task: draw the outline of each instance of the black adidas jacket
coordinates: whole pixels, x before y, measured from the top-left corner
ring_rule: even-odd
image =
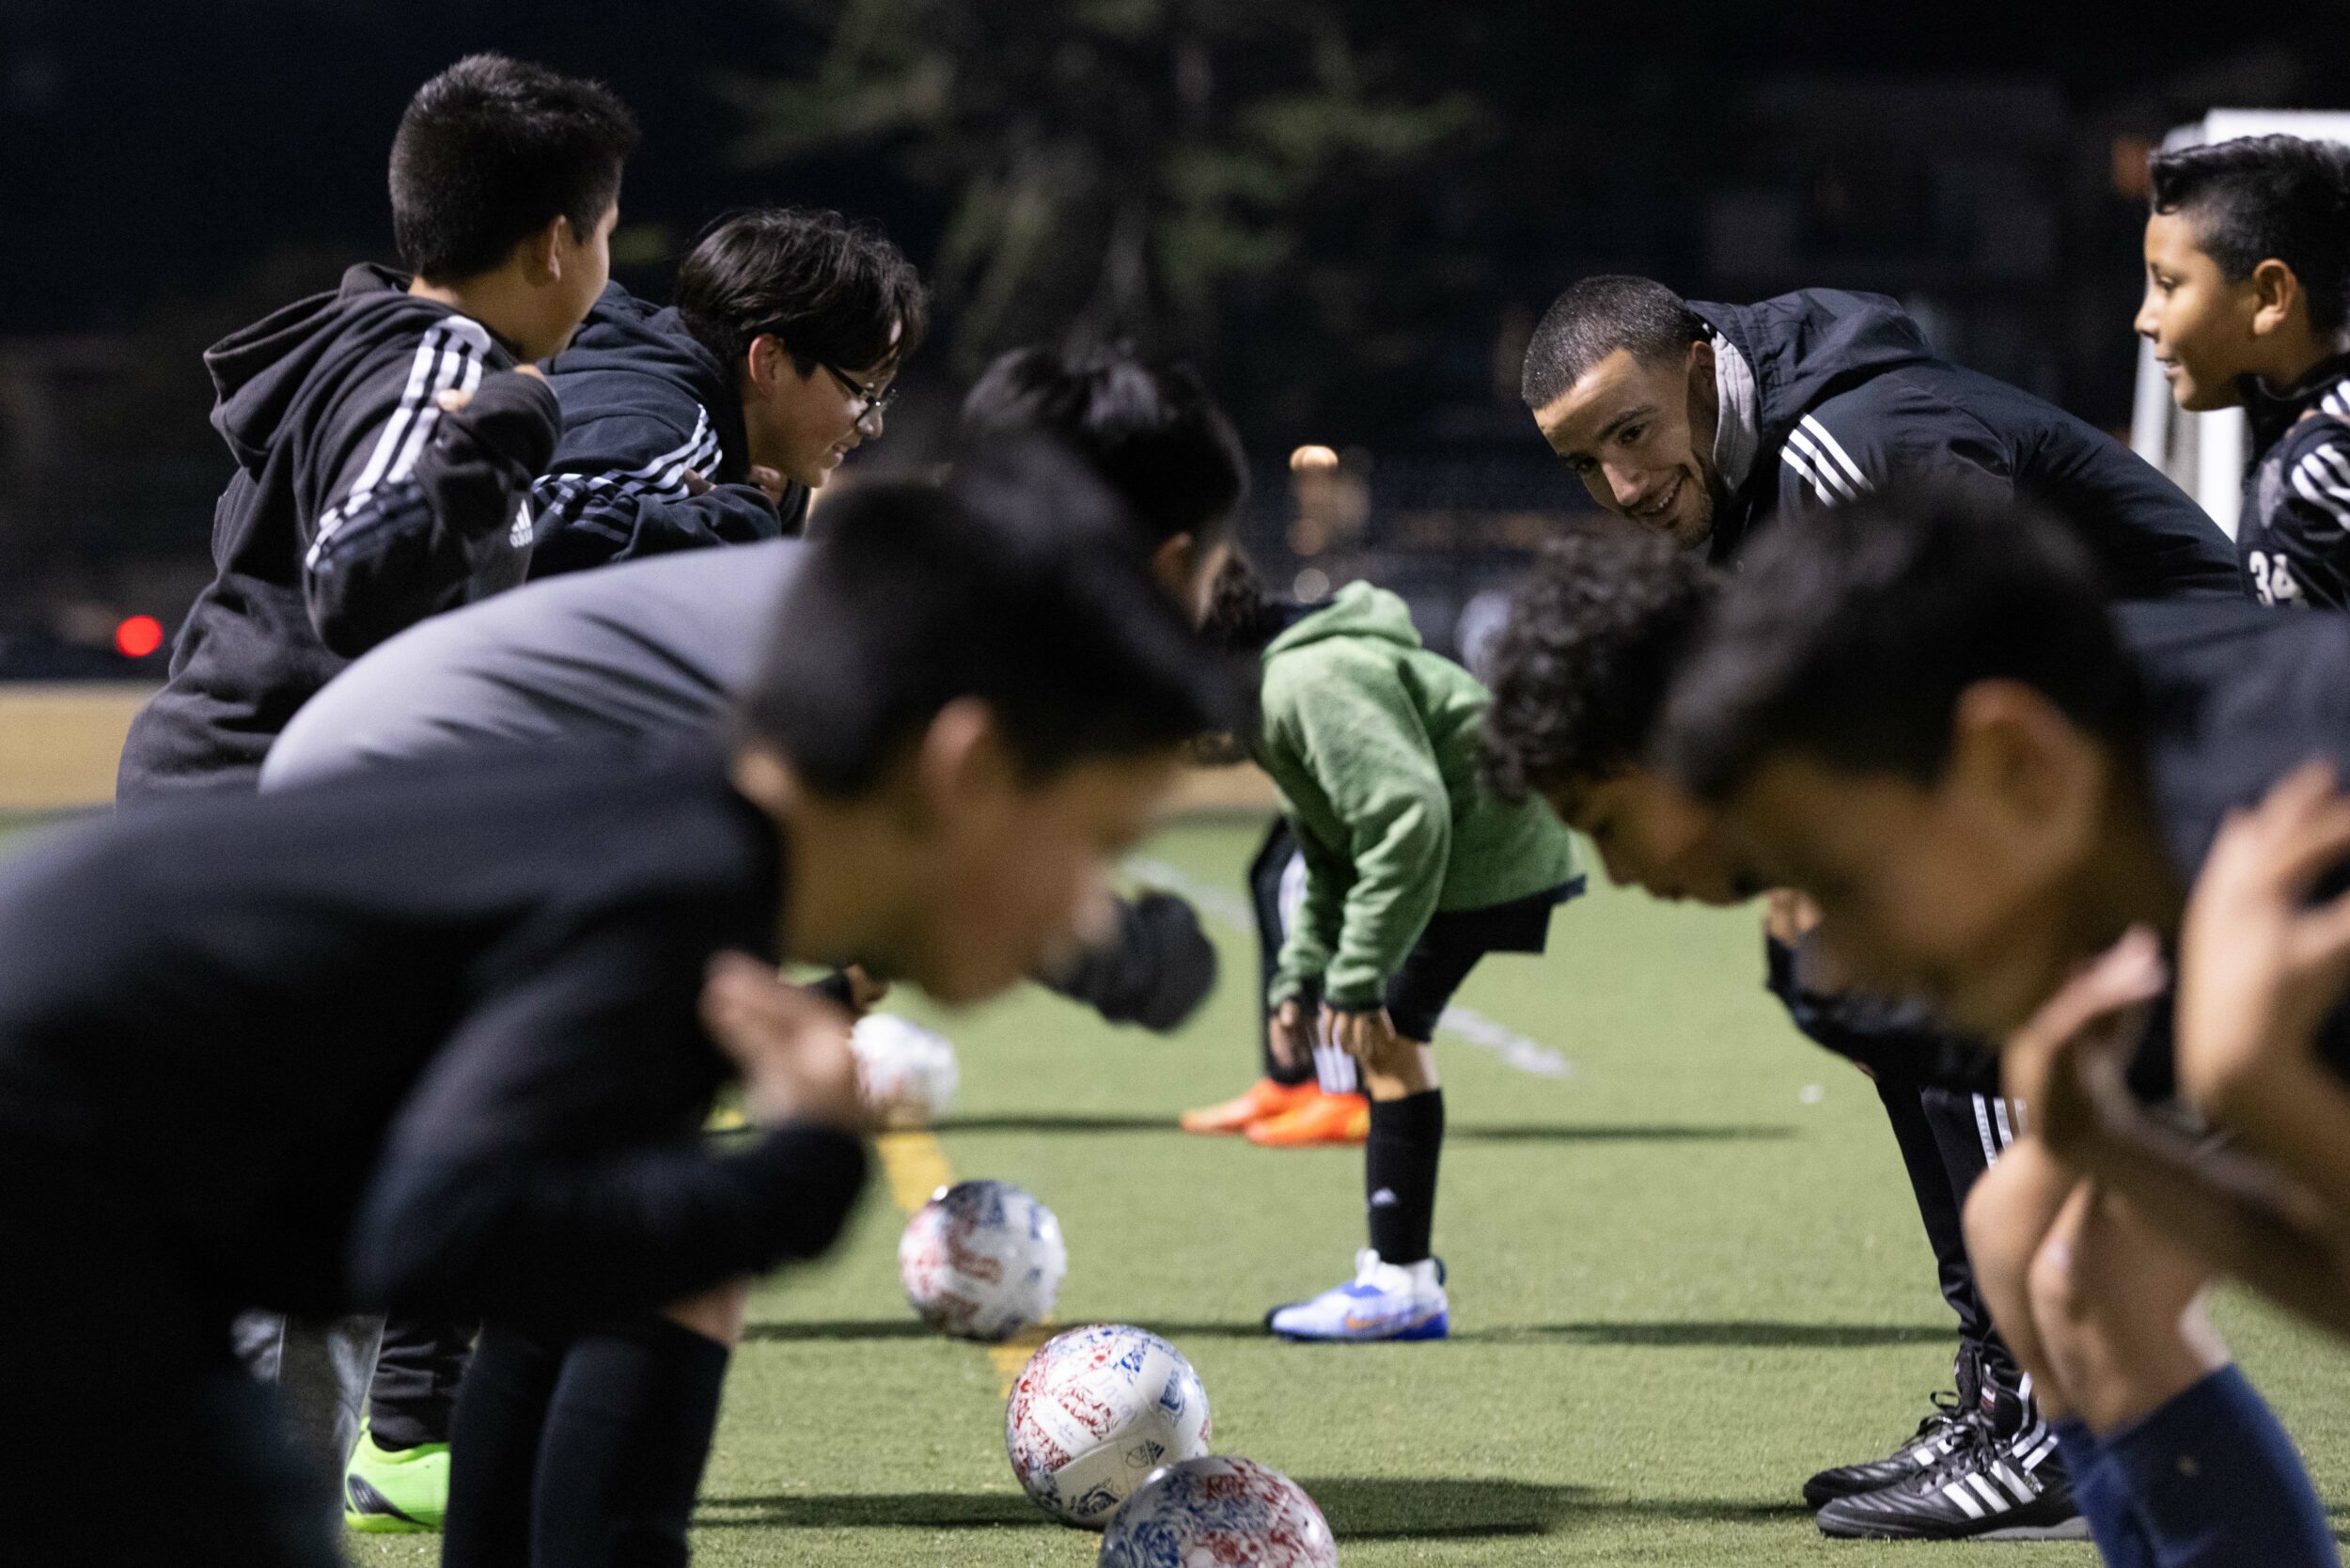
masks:
[[[563,413],[563,433],[548,471],[533,489],[540,538],[531,574],[544,576],[676,550],[769,539],[799,532],[808,499],[805,488],[791,485],[780,509],[751,482],[743,412],[731,373],[685,326],[675,308],[658,307],[610,283],[572,342],[548,367]],[[689,472],[711,487],[695,494]]]
[[[193,606],[173,651],[168,682],[133,721],[120,761],[117,791],[123,801],[201,789],[251,787],[270,744],[297,709],[351,659],[418,619],[521,582],[531,548],[526,486],[553,452],[559,412],[545,382],[513,373],[513,357],[483,326],[443,304],[407,294],[405,276],[366,264],[347,272],[338,290],[303,299],[223,340],[204,356],[217,393],[212,418],[239,464],[216,509],[212,545],[217,575]],[[473,392],[462,413],[445,414],[434,400],[447,389]]]
[[[1842,504],[1899,478],[2004,498],[2028,495],[2071,523],[2105,568],[2116,597],[2126,600],[2245,595],[2226,534],[2170,479],[2096,429],[2036,397],[1935,356],[1913,320],[1887,296],[1814,289],[1744,306],[1693,302],[1690,308],[1744,353],[1756,379],[1758,442],[1753,465],[1729,506],[1717,511],[1711,549],[1716,562],[1732,559],[1752,531],[1779,510]]]
[[[2242,388],[2254,452],[2246,481],[2236,537],[2237,553],[2251,591],[2263,604],[2350,608],[2350,353],[2316,367],[2291,393],[2276,395],[2248,377]]]

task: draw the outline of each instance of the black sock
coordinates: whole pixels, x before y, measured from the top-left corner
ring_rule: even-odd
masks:
[[[1391,1101],[1372,1100],[1365,1155],[1365,1179],[1371,1244],[1385,1263],[1412,1264],[1429,1258],[1438,1165],[1445,1123],[1442,1091],[1436,1089]]]
[[[529,1563],[531,1506],[548,1408],[562,1372],[569,1340],[511,1324],[486,1325],[458,1398],[452,1425],[450,1485],[441,1560],[442,1568],[513,1568]]]
[[[687,1561],[686,1530],[715,1426],[729,1353],[725,1346],[666,1320],[650,1316],[581,1336],[572,1342],[546,1417],[532,1512],[532,1563],[539,1568],[679,1568]]]

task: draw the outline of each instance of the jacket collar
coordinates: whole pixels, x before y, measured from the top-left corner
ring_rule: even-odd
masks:
[[[2342,418],[2350,419],[2350,388],[2343,384],[2350,379],[2350,352],[2333,355],[2311,369],[2292,388],[2274,389],[2257,376],[2239,377],[2238,388],[2252,433],[2255,456],[2264,453],[2303,416],[2321,407]]]

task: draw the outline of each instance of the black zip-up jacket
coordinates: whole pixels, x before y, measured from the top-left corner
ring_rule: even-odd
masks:
[[[2122,601],[2245,600],[2246,590],[2227,535],[2170,478],[2104,433],[2039,398],[1935,356],[1914,321],[1888,297],[1814,289],[1744,306],[1692,301],[1691,308],[1743,353],[1755,374],[1757,442],[1751,468],[1729,505],[1717,510],[1710,553],[1716,562],[1731,562],[1756,530],[1782,511],[1849,503],[1896,478],[1999,500],[2030,497],[2069,522],[2103,566],[2115,597]],[[1808,1038],[1853,1059],[1893,1066],[1915,1079],[1971,1092],[1997,1093],[1996,1067],[1987,1054],[1936,1029],[1916,1007],[1899,1000],[1810,989],[1801,953],[1766,938],[1768,982]]]
[[[788,850],[774,822],[731,788],[716,756],[609,760],[535,755],[256,795],[178,801],[63,832],[0,869],[0,1150],[15,1181],[0,1187],[0,1208],[32,1203],[84,1214],[93,1253],[135,1252],[154,1273],[183,1284],[162,1300],[326,1313],[360,1306],[577,1321],[655,1307],[828,1247],[846,1218],[866,1169],[859,1141],[827,1127],[781,1126],[716,1151],[698,1133],[711,1100],[733,1068],[705,1034],[697,1007],[711,955],[734,949],[775,963]]]
[[[194,604],[174,648],[167,684],[134,720],[120,760],[117,792],[123,801],[201,789],[252,787],[269,745],[295,711],[350,660],[416,620],[521,582],[531,548],[526,486],[554,450],[559,411],[545,383],[514,373],[511,353],[485,327],[443,304],[408,294],[405,276],[368,264],[350,269],[337,290],[305,298],[223,340],[204,356],[217,393],[212,419],[239,464],[216,509],[212,545],[217,575]],[[434,400],[449,389],[473,393],[462,413],[444,413]]]
[[[1831,290],[1795,291],[1747,306],[1691,302],[1692,310],[1739,349],[1753,368],[1757,389],[1758,450],[1745,482],[1716,517],[1711,554],[1718,563],[1732,560],[1753,530],[1780,510],[1848,503],[1897,478],[1998,498],[2030,497],[2070,523],[2104,567],[2118,600],[2246,595],[2227,535],[2171,480],[2103,432],[2035,396],[1935,357],[1913,320],[1889,297]]]
[[[563,433],[546,473],[533,488],[540,538],[530,572],[543,577],[669,551],[770,539],[800,532],[808,498],[804,487],[790,485],[780,507],[751,483],[743,410],[732,374],[687,328],[674,307],[658,307],[610,283],[569,346],[548,365],[563,412]],[[689,473],[710,486],[697,494]]]
[[[2342,354],[2317,366],[2290,393],[2272,393],[2252,377],[2241,384],[2252,444],[2235,543],[2251,593],[2264,605],[2350,608],[2350,354]]]

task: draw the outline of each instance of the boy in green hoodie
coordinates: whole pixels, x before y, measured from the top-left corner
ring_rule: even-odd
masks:
[[[1283,943],[1270,992],[1272,1049],[1285,1062],[1302,1061],[1319,1029],[1359,1062],[1371,1105],[1364,1169],[1370,1237],[1352,1281],[1268,1314],[1268,1327],[1289,1340],[1440,1340],[1449,1330],[1449,1302],[1430,1242],[1445,1110],[1430,1043],[1438,1016],[1479,959],[1490,951],[1542,952],[1552,908],[1581,890],[1569,831],[1537,801],[1512,806],[1487,792],[1478,778],[1478,734],[1491,696],[1465,668],[1423,648],[1402,599],[1367,584],[1352,584],[1320,606],[1269,601],[1253,572],[1236,562],[1220,584],[1205,632],[1226,649],[1261,655],[1260,713],[1248,749],[1277,785],[1307,865],[1306,899]]]

